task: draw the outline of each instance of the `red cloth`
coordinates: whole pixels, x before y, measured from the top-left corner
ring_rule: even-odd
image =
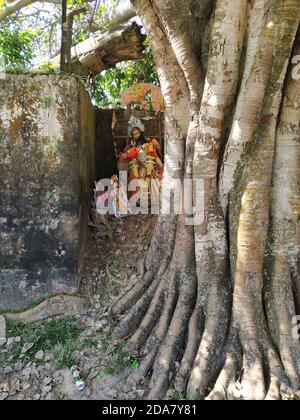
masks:
[[[128,159],[132,160],[137,158],[138,155],[140,151],[140,148],[136,147],[129,149],[126,154],[127,154]]]

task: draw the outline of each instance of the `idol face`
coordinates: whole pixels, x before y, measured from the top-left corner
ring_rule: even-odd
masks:
[[[139,128],[134,128],[136,129],[133,129],[132,133],[132,137],[136,140],[137,140],[139,139],[141,134],[141,130],[137,129]]]

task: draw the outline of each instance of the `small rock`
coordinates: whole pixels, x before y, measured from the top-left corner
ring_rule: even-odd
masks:
[[[51,364],[49,363],[47,363],[44,365],[44,369],[49,371],[50,369],[51,371]]]
[[[124,385],[123,389],[124,393],[128,393],[133,389],[128,385]]]
[[[49,393],[45,396],[45,400],[57,400],[57,399],[54,394],[50,392],[51,393]]]
[[[85,388],[84,393],[85,398],[86,397],[90,397],[92,394],[92,393],[91,389],[87,388]]]
[[[41,396],[40,394],[35,394],[33,398],[33,400],[36,400],[34,401],[40,400]]]
[[[20,391],[21,387],[20,381],[15,378],[11,380],[6,383],[3,389],[4,392],[8,392],[12,395],[19,391]]]
[[[50,385],[46,386],[45,385],[42,389],[41,393],[44,398],[52,389],[52,386]]]
[[[18,362],[13,365],[13,370],[16,372],[20,371],[21,369],[22,371],[23,365],[21,362]]]
[[[6,345],[6,349],[9,351],[13,351],[16,347],[18,344],[18,340],[17,342],[16,337],[11,337],[9,338],[8,339]]]
[[[0,401],[1,401],[5,400],[8,396],[9,394],[4,392],[0,392]]]
[[[28,381],[31,375],[31,369],[30,367],[26,367],[26,368],[22,370],[22,376],[26,382],[27,379]]]
[[[52,359],[52,358],[51,354],[46,352],[44,358],[44,359],[46,362],[50,362]]]
[[[8,374],[12,372],[13,372],[13,368],[10,366],[6,366],[5,368],[4,366],[3,372],[4,374]]]
[[[0,338],[0,348],[4,346],[5,345],[7,341],[6,338]]]
[[[23,355],[27,353],[27,352],[33,348],[35,343],[25,343],[22,348],[21,353]]]
[[[99,321],[95,323],[94,326],[94,330],[97,332],[102,330],[103,329],[103,325],[101,321]]]
[[[144,390],[140,389],[138,390],[136,390],[137,395],[141,398],[144,396],[145,392]]]
[[[136,399],[136,395],[135,392],[129,392],[131,393],[127,394],[128,400],[135,400]]]
[[[43,385],[45,386],[49,385],[52,381],[52,378],[51,377],[47,377],[43,379]]]
[[[6,393],[8,393],[10,391],[10,387],[9,382],[6,382],[3,388],[3,392]]]
[[[35,360],[41,361],[44,360],[45,354],[43,350],[38,351],[35,355]]]
[[[106,395],[111,398],[114,399],[116,399],[118,395],[117,391],[113,389],[109,390],[107,390]]]

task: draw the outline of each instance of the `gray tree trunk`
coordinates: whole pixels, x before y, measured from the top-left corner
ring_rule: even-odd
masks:
[[[299,53],[300,6],[298,0],[220,0],[207,2],[203,0],[133,0],[134,5],[148,32],[166,104],[166,170],[163,186],[174,186],[174,179],[192,179],[197,189],[192,192],[194,198],[200,195],[202,211],[194,215],[194,227],[187,223],[189,214],[160,217],[146,261],[146,272],[133,289],[117,301],[111,311],[122,318],[114,336],[116,342],[128,336],[127,351],[139,351],[143,358],[136,379],[152,374],[150,398],[164,398],[170,388],[175,388],[180,394],[193,398],[228,399],[278,399],[300,389],[300,351],[299,338],[295,337],[295,318],[299,304],[299,199],[300,165],[299,132],[300,110],[299,100],[300,78],[295,77],[293,57]]]

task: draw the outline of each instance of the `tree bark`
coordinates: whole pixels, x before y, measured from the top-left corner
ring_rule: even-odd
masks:
[[[127,22],[132,18],[136,16],[136,12],[130,0],[120,0],[116,6],[112,16],[111,19],[111,24],[115,26],[116,25],[118,25],[123,24]]]
[[[144,48],[143,44],[146,37],[141,32],[141,28],[135,23],[127,25],[123,25],[113,28],[109,32],[92,37],[78,44],[71,49],[71,62],[70,71],[83,76],[91,75],[95,75],[103,71],[116,65],[117,63],[128,60],[138,60],[142,58]],[[60,61],[60,54],[48,62],[58,69]]]
[[[67,57],[68,55],[68,31],[69,29],[67,23],[67,0],[62,0],[62,4],[61,8],[62,12],[61,27],[61,44],[60,65],[60,71],[62,72],[69,71],[69,65]]]
[[[114,334],[114,341],[127,340],[126,351],[141,354],[141,368],[129,379],[137,381],[151,373],[152,378],[149,399],[164,398],[172,387],[183,396],[201,399],[279,399],[298,390],[300,386],[300,340],[293,336],[294,319],[299,303],[299,186],[300,178],[299,165],[300,81],[293,78],[293,56],[298,54],[300,13],[299,0],[219,0],[211,3],[212,11],[199,7],[205,1],[161,0],[134,0],[134,4],[149,36],[166,103],[166,172],[163,186],[174,186],[176,180],[193,180],[192,200],[201,197],[199,209],[193,216],[193,224],[188,210],[179,215],[160,216],[145,265],[146,270],[137,284],[128,294],[121,296],[111,309],[113,316],[123,316]],[[209,22],[207,30],[197,34],[184,28],[194,28],[195,22],[203,19]]]

